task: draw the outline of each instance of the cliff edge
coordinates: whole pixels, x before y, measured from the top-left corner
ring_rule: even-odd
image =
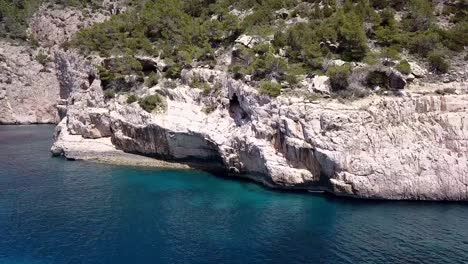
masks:
[[[280,9],[273,5],[263,6],[256,3],[234,3],[226,8],[221,0],[207,8],[187,8],[185,1],[149,1],[142,5],[128,6],[106,1],[97,9],[42,5],[29,23],[30,44],[0,40],[0,124],[35,123],[58,123],[54,136],[53,154],[71,159],[93,160],[118,164],[186,168],[193,167],[213,171],[234,177],[248,178],[272,188],[329,192],[341,196],[370,199],[460,201],[468,201],[468,72],[466,66],[465,14],[457,10],[465,4],[455,1],[413,1],[400,5],[393,3],[383,7],[374,1],[351,2],[328,4],[299,1]]]
[[[86,89],[75,89],[69,99],[67,115],[57,128],[53,154],[76,157],[76,149],[67,139],[68,134],[78,135],[84,140],[91,143],[88,152],[99,151],[99,145],[92,143],[107,138],[117,150],[154,158],[223,169],[226,174],[237,177],[246,177],[271,187],[285,189],[324,190],[339,195],[357,198],[468,201],[468,102],[467,87],[464,83],[412,85],[400,96],[374,96],[352,101],[341,101],[333,99],[313,100],[295,96],[281,96],[274,98],[261,94],[254,88],[222,71],[199,68],[182,71],[181,82],[174,86],[169,87],[164,83],[142,89],[137,93],[141,98],[151,94],[164,97],[164,110],[148,113],[136,102],[128,103],[129,95],[123,94],[106,100],[99,79]],[[207,83],[216,88],[207,96],[204,90],[188,86],[195,79]],[[80,84],[84,81],[78,75],[71,75],[67,68],[61,73]],[[455,90],[454,94],[442,95],[435,93],[442,87],[449,87]],[[77,61],[74,53],[60,53],[61,59]],[[207,111],[207,105],[215,106]]]

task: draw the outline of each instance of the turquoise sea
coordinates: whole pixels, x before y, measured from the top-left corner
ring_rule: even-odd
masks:
[[[459,203],[397,202],[363,201],[337,198],[332,196],[271,191],[253,183],[216,177],[204,172],[123,167],[52,158],[49,151],[52,141],[53,126],[0,126],[0,264],[80,263],[329,263],[468,263],[468,205]]]

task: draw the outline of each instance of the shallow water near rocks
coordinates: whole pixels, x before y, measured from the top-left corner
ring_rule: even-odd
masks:
[[[468,259],[468,205],[455,203],[375,202],[341,199],[302,193],[273,192],[253,183],[223,179],[199,171],[161,170],[114,166],[52,158],[49,153],[52,139],[53,126],[0,126],[0,263],[207,263],[466,263]]]

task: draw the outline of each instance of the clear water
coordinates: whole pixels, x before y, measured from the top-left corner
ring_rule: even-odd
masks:
[[[25,127],[0,127],[0,263],[236,263],[468,263],[468,208],[466,204],[404,202],[366,202],[306,194],[273,192],[251,183],[227,180],[196,171],[158,170],[104,165],[82,162],[70,162],[49,156],[52,126],[29,126]]]

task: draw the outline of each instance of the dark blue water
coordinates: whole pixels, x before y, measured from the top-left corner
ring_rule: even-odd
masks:
[[[0,127],[0,263],[194,263],[433,263],[468,263],[468,206],[463,204],[449,204],[402,202],[363,202],[306,194],[272,192],[255,184],[221,179],[202,172],[146,169],[103,165],[83,162],[71,162],[49,156],[52,126],[31,126],[27,127]]]

